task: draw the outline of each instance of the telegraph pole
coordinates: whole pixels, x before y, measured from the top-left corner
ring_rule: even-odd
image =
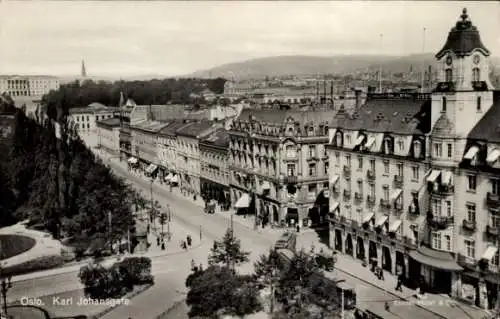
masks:
[[[425,65],[424,56],[422,57],[421,76],[421,92],[423,93],[425,92],[424,87],[424,81],[425,69]],[[426,33],[426,29],[424,26],[423,31],[423,35],[422,50],[422,54],[425,54],[425,49]]]
[[[113,251],[112,240],[112,216],[111,211],[108,211],[108,232],[109,240],[108,238],[110,245],[110,249],[111,253]]]
[[[344,319],[345,318],[344,303],[344,291],[342,288],[341,293],[341,319]]]

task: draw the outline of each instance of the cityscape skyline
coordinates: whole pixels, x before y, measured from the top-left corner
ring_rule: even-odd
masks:
[[[224,64],[269,56],[294,55],[329,56],[352,54],[381,55],[406,55],[438,51],[444,43],[450,29],[458,19],[463,7],[467,7],[472,23],[478,27],[484,44],[497,57],[500,51],[500,5],[494,2],[310,2],[172,2],[141,2],[139,6],[134,2],[39,1],[31,2],[0,2],[1,34],[3,47],[0,53],[0,74],[47,74],[63,76],[79,75],[81,59],[85,59],[89,76],[136,76],[150,74],[160,74],[168,76],[182,75]],[[425,27],[425,49],[422,32]],[[38,14],[43,9],[44,15]]]

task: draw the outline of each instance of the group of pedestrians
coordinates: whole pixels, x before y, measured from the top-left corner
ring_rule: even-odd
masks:
[[[187,235],[186,238],[186,240],[181,241],[181,248],[185,250],[187,250],[189,246],[190,248],[192,245],[192,237],[189,235]]]

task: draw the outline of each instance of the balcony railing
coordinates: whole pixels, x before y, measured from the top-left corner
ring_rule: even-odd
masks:
[[[495,226],[487,225],[486,229],[486,233],[490,236],[497,237],[499,234],[500,228]]]
[[[367,173],[367,178],[368,182],[373,182],[375,179],[375,172],[372,170],[368,170]]]
[[[349,190],[344,190],[343,194],[344,196],[344,198],[349,199],[351,196],[351,191]]]
[[[284,181],[284,182],[289,184],[292,183],[297,183],[298,181],[298,176],[294,175],[288,175],[290,176],[285,176]]]
[[[362,193],[358,192],[355,192],[354,199],[359,202],[360,200],[361,202],[363,198]]]
[[[397,188],[401,188],[403,183],[403,176],[401,175],[394,175],[394,181],[395,185]]]
[[[345,177],[348,178],[349,178],[351,174],[351,170],[350,166],[346,165],[344,165],[343,168],[343,172]]]
[[[390,208],[391,204],[390,206],[390,200],[388,199],[380,199],[380,206],[384,208]]]
[[[434,216],[431,221],[430,226],[434,228],[441,229],[446,229],[446,228],[454,223],[454,217],[452,216]]]
[[[454,192],[454,186],[452,185],[444,185],[437,183],[429,183],[428,185],[428,189],[429,193],[431,193],[441,195],[446,195],[450,194]]]
[[[491,207],[492,208],[498,208],[500,205],[500,197],[498,194],[494,194],[490,192],[488,192],[487,195],[487,205]]]
[[[464,219],[463,222],[462,226],[465,230],[474,231],[476,228],[476,221],[468,220]]]
[[[374,205],[375,203],[375,196],[373,195],[368,195],[367,197],[367,201],[370,205]]]

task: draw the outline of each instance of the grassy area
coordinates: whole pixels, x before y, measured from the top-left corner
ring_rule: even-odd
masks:
[[[49,313],[47,311],[31,306],[23,306],[17,305],[19,306],[9,306],[8,309],[8,315],[14,317],[12,318],[34,319],[49,319],[50,317]]]
[[[26,236],[18,235],[7,235],[0,235],[0,261],[17,255],[29,250],[35,246],[36,240],[32,238]]]

